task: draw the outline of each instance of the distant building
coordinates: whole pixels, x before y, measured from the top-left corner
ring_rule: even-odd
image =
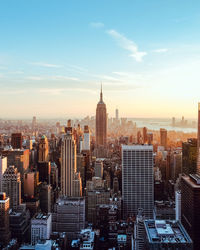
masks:
[[[10,209],[9,202],[9,198],[8,196],[7,198],[5,193],[0,193],[0,246],[1,248],[1,244],[5,245],[9,242],[10,238],[9,221],[9,207]]]
[[[122,194],[123,202],[124,218],[131,216],[136,216],[139,208],[143,209],[144,214],[146,218],[153,218],[154,194],[154,188],[153,165],[153,145],[122,145]]]
[[[106,105],[103,101],[103,95],[102,90],[101,88],[100,99],[100,100],[97,105],[96,112],[96,143],[97,147],[100,146],[106,146],[107,142],[107,116]]]
[[[20,133],[12,133],[11,138],[11,145],[13,149],[21,149],[22,147],[22,134]]]
[[[90,131],[88,126],[86,126],[88,125],[84,126],[84,138],[82,150],[90,151]]]
[[[145,245],[144,249],[151,250],[163,249],[174,250],[174,249],[179,250],[185,249],[186,250],[193,249],[193,246],[192,241],[188,234],[182,225],[179,221],[175,221],[155,220],[145,220],[144,222],[146,238],[145,236]]]
[[[21,183],[20,174],[14,166],[9,166],[6,170],[3,175],[2,184],[2,189],[10,199],[10,208],[17,209],[20,204],[21,204]]]
[[[183,225],[192,239],[194,244],[194,250],[199,250],[200,242],[200,236],[199,238],[200,232],[200,176],[199,176],[195,174],[194,175],[186,176],[182,176],[181,183],[181,221]]]
[[[37,243],[41,240],[46,240],[50,239],[50,237],[52,230],[52,215],[50,214],[46,215],[46,214],[39,213],[34,216],[34,217],[31,221],[31,241],[32,245],[38,244]]]
[[[98,177],[103,178],[103,162],[101,161],[96,161],[95,164],[95,177]]]
[[[160,145],[164,147],[166,150],[167,146],[167,130],[162,128],[160,130]]]
[[[145,126],[143,129],[143,142],[145,145],[148,141],[147,134],[147,129]]]
[[[48,140],[46,136],[44,135],[43,135],[40,140],[38,150],[38,161],[39,163],[48,162],[49,160],[49,151]]]

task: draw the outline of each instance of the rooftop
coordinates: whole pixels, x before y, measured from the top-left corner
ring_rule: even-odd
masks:
[[[144,223],[147,236],[149,242],[152,243],[156,244],[161,243],[163,244],[178,243],[182,244],[187,243],[192,243],[192,242],[189,236],[179,221],[153,220],[145,220]]]

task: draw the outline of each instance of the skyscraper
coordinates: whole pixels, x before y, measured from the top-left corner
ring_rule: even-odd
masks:
[[[9,166],[6,170],[3,175],[2,184],[2,191],[6,193],[6,194],[10,199],[10,207],[14,209],[18,209],[17,208],[21,203],[21,183],[20,174],[14,166]]]
[[[101,87],[100,100],[97,105],[96,112],[96,145],[99,146],[106,146],[107,140],[107,116],[106,105],[103,101],[103,96],[102,89]]]
[[[182,145],[182,169],[183,173],[187,175],[191,174],[195,174],[197,169],[197,139],[195,138],[191,138],[186,141],[188,142],[183,142]]]
[[[167,130],[162,128],[160,130],[160,145],[164,147],[166,150],[167,146]]]
[[[116,108],[115,115],[116,120],[120,119],[119,118],[119,110],[117,109]]]
[[[124,218],[127,218],[129,216],[136,216],[139,209],[143,209],[144,214],[146,218],[152,218],[153,214],[154,196],[154,191],[153,184],[154,186],[153,173],[153,145],[122,145],[122,193],[124,212]]]
[[[1,243],[7,244],[9,242],[10,238],[9,221],[9,200],[8,196],[7,198],[5,193],[0,193],[0,246],[1,248]]]
[[[21,149],[22,147],[22,134],[20,133],[12,133],[11,138],[11,145],[13,149]]]
[[[147,128],[145,127],[143,127],[143,142],[145,145],[148,141],[147,134]]]
[[[73,181],[75,177],[76,169],[76,142],[72,133],[72,129],[71,127],[67,127],[66,129],[66,133],[63,138],[62,142],[61,151],[61,191],[63,195],[68,196],[73,196]]]
[[[181,221],[183,225],[192,239],[194,244],[194,250],[199,250],[200,242],[200,236],[199,238],[200,232],[200,178],[197,174],[192,174],[188,176],[182,176],[181,183]]]
[[[49,152],[48,145],[48,140],[46,136],[44,135],[43,135],[40,140],[39,144],[38,155],[38,162],[40,163],[44,162],[48,162],[48,156]]]

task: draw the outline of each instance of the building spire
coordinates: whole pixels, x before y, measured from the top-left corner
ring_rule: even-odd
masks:
[[[100,98],[100,102],[103,102],[103,97],[102,88],[102,84],[101,82],[101,87]]]

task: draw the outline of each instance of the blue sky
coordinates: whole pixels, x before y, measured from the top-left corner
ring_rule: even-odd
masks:
[[[104,99],[107,105],[109,116],[113,116],[115,108],[119,108],[121,116],[136,117],[179,117],[184,116],[190,118],[196,117],[200,90],[200,1],[172,0],[141,0],[135,1],[121,0],[75,0],[71,1],[57,0],[17,0],[5,0],[0,2],[0,105],[0,117],[20,118],[29,117],[36,115],[40,117],[82,117],[95,114],[96,104],[99,98],[100,83],[102,80],[104,92]]]

